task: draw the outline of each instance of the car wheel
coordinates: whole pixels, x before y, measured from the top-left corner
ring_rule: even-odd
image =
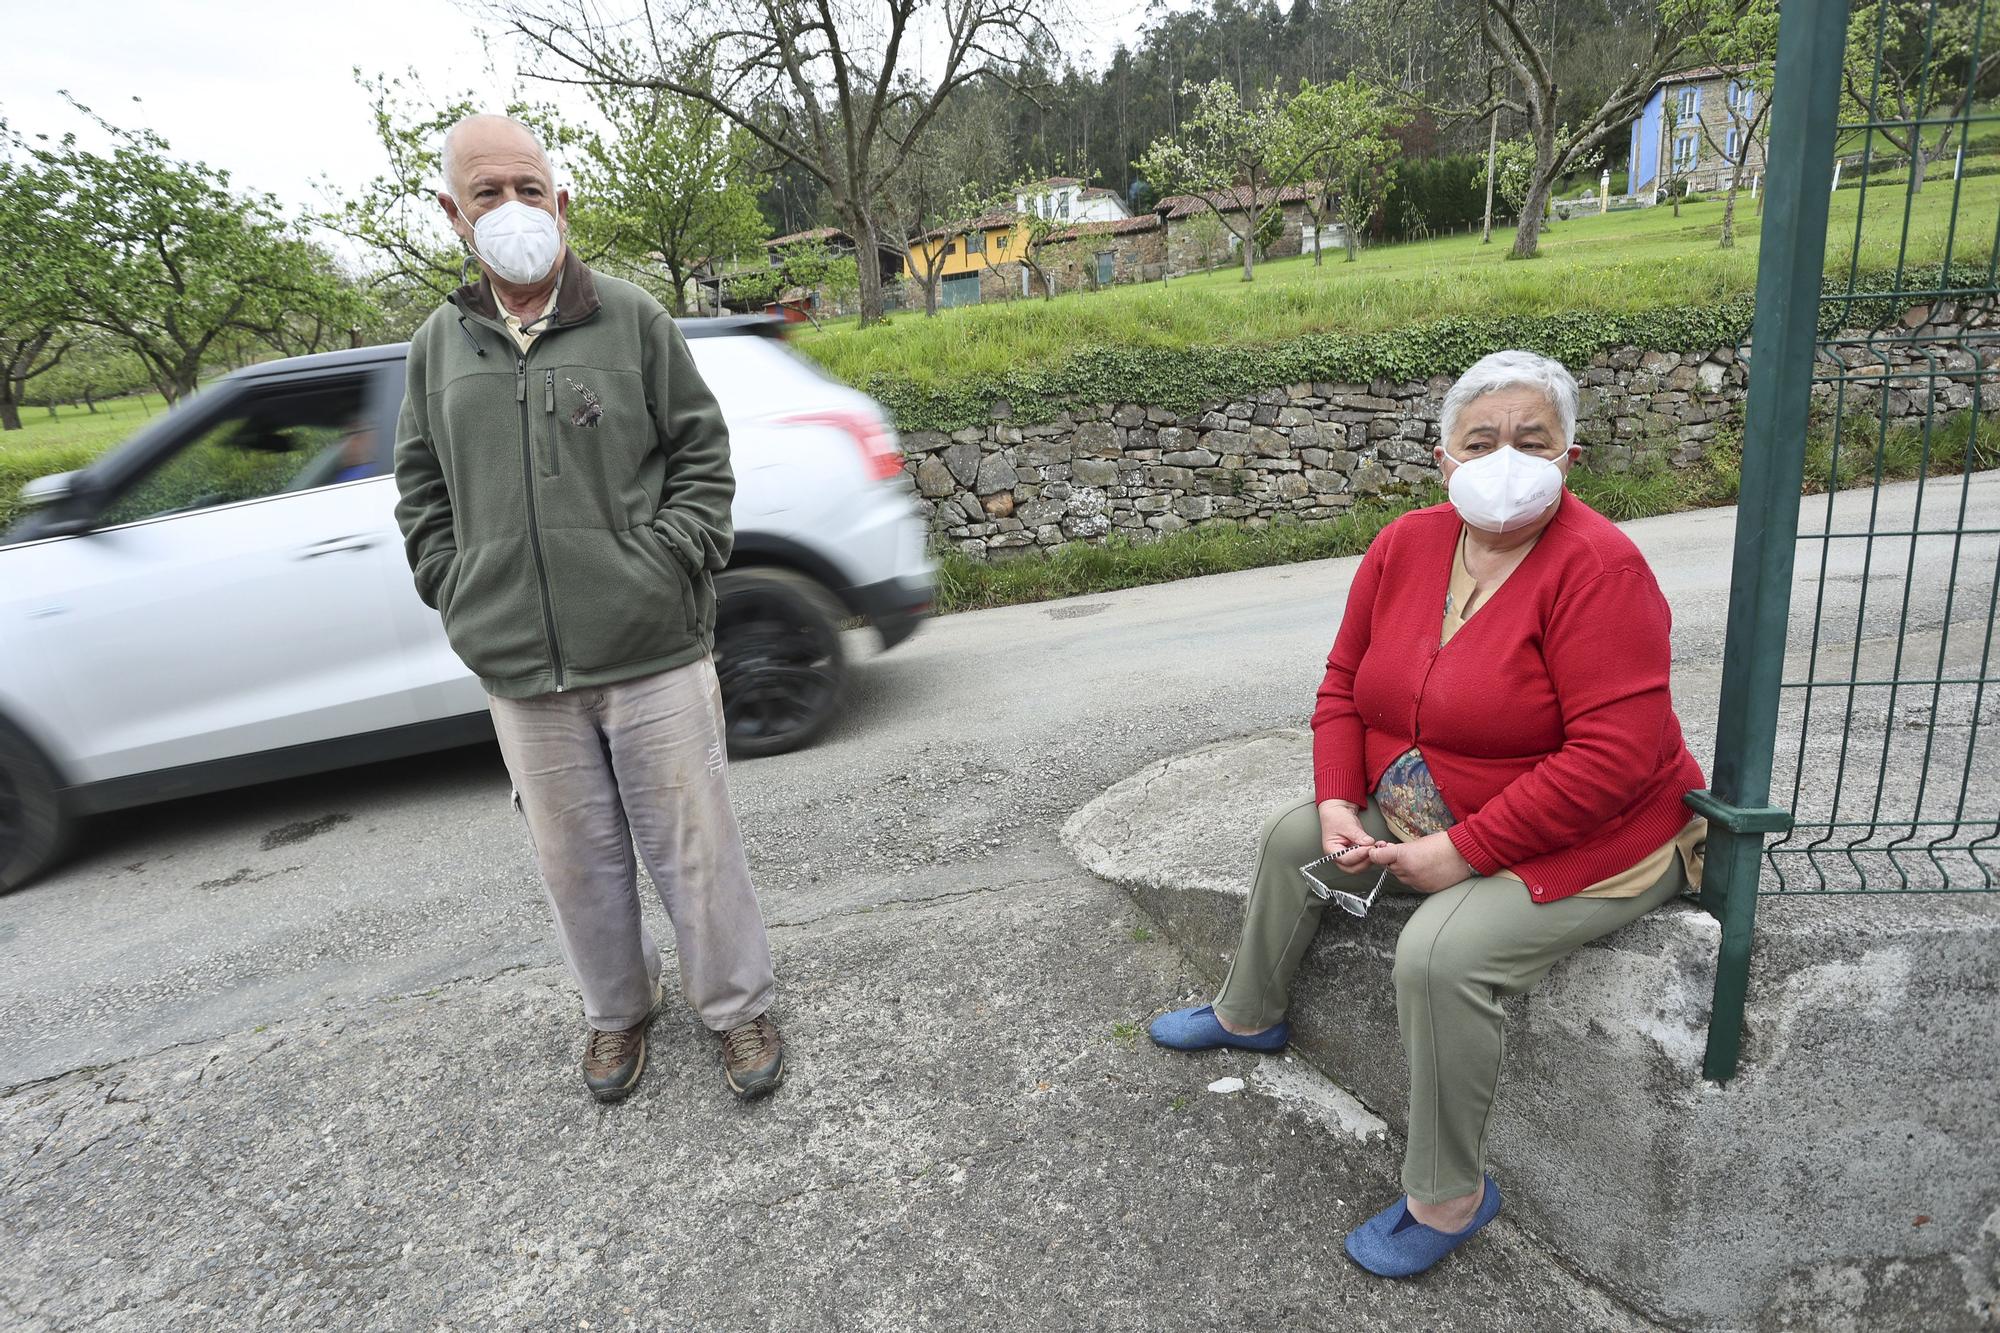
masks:
[[[23,886],[57,859],[66,841],[69,821],[64,817],[59,798],[60,778],[39,750],[20,730],[0,719],[0,891]]]
[[[846,667],[840,636],[841,609],[820,584],[784,569],[753,568],[724,572],[715,579],[717,602],[715,657],[725,712],[729,753],[736,757],[758,757],[786,752],[814,741],[838,712],[845,691]]]

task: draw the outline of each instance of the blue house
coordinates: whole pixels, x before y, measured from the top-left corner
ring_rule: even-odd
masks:
[[[1762,109],[1757,90],[1737,76],[1748,68],[1703,67],[1670,75],[1660,80],[1631,128],[1627,196],[1647,203],[1655,199],[1664,181],[1676,177],[1686,180],[1691,191],[1712,191],[1726,188],[1735,162],[1742,158],[1748,180],[1764,171],[1763,145],[1753,140],[1748,127]],[[1669,119],[1673,121],[1672,142],[1667,142]]]

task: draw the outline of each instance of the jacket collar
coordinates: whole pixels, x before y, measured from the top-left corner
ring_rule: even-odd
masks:
[[[592,272],[570,247],[565,246],[556,305],[550,327],[559,328],[584,322],[598,311],[600,303]],[[497,324],[502,322],[501,311],[489,278],[482,275],[478,281],[461,286],[448,298],[460,311]]]

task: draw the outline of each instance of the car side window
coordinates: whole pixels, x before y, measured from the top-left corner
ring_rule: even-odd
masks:
[[[357,380],[258,390],[242,399],[228,417],[183,443],[127,486],[99,516],[97,526],[110,527],[382,474],[380,433],[367,409],[367,381]]]

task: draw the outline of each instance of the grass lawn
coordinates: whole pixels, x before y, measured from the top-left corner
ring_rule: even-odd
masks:
[[[959,308],[929,319],[920,312],[898,314],[885,326],[864,330],[849,324],[798,333],[796,345],[841,379],[860,385],[879,375],[928,387],[1053,368],[1082,346],[1172,350],[1270,345],[1313,333],[1369,333],[1409,328],[1449,316],[1542,315],[1580,310],[1635,313],[1666,306],[1699,306],[1754,291],[1761,218],[1754,202],[1740,197],[1736,247],[1716,249],[1723,206],[1719,200],[1685,204],[1678,219],[1667,206],[1557,222],[1544,231],[1536,260],[1507,260],[1511,230],[1497,230],[1492,244],[1483,247],[1476,236],[1448,237],[1368,250],[1351,265],[1334,253],[1317,268],[1308,256],[1262,264],[1248,285],[1233,268],[1153,284]],[[1896,264],[1903,227],[1903,193],[1878,186],[1869,190],[1859,257],[1863,270]],[[1964,180],[1955,260],[1984,260],[2000,202],[2000,175]],[[1942,259],[1954,191],[1932,185],[1916,197],[1905,263],[1933,263]],[[1830,271],[1847,269],[1860,192],[1841,190],[1832,199],[1827,262]]]
[[[58,445],[92,446],[98,451],[122,441],[165,408],[164,400],[158,393],[99,401],[95,414],[82,407],[58,407],[53,417],[45,407],[23,407],[21,431],[0,432],[0,456],[8,451]]]
[[[101,401],[95,414],[83,408],[58,408],[54,416],[41,406],[22,409],[22,430],[0,432],[0,527],[5,527],[19,514],[18,493],[21,486],[38,477],[78,469],[109,448],[123,441],[164,410],[164,400],[157,394]]]

